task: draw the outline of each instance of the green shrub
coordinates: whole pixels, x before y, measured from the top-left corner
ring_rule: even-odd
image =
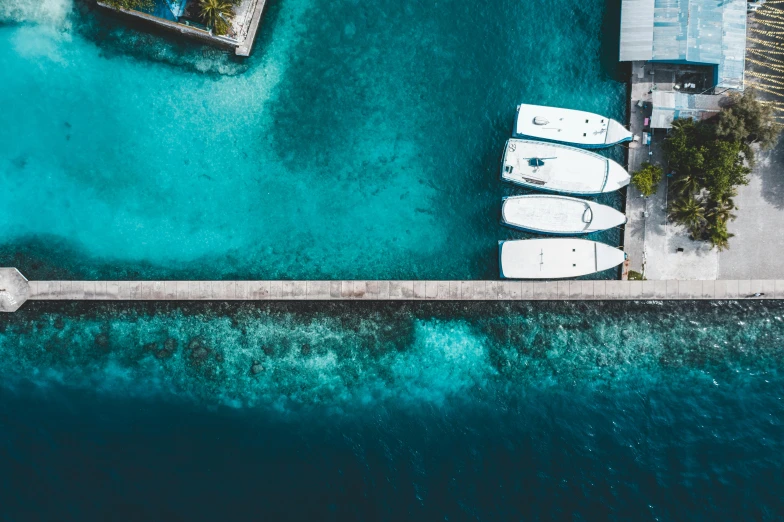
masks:
[[[663,170],[659,166],[646,162],[642,164],[641,169],[634,173],[631,180],[634,185],[642,194],[642,195],[647,197],[655,194],[663,175]]]
[[[104,0],[105,3],[110,6],[116,8],[121,8],[129,10],[145,11],[149,11],[153,9],[155,4],[154,0]]]
[[[629,269],[628,274],[628,280],[633,281],[642,281],[647,279],[639,272],[634,271]]]

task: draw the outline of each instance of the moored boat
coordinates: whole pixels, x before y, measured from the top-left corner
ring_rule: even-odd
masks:
[[[514,137],[539,139],[568,144],[586,148],[603,148],[632,140],[632,133],[617,121],[603,116],[588,112],[562,108],[527,104],[521,104],[517,108],[514,130]]]
[[[502,165],[501,176],[503,180],[530,188],[568,194],[589,195],[615,191],[627,185],[631,179],[628,172],[617,162],[589,151],[564,145],[531,140],[511,139],[506,143]]]
[[[613,268],[624,262],[625,256],[623,251],[602,243],[583,239],[567,238],[546,238],[540,239],[499,241],[500,278],[517,279],[556,279],[576,277],[590,274]]]
[[[502,223],[511,227],[542,234],[570,235],[586,234],[605,230],[622,225],[627,221],[625,215],[617,210],[598,203],[560,195],[532,194],[505,198],[502,205]]]

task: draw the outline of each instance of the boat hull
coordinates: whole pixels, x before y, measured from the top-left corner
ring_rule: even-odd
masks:
[[[631,138],[613,143],[609,144],[594,145],[586,144],[581,144],[573,142],[555,140],[538,136],[532,135],[513,133],[514,138],[543,141],[550,143],[559,144],[577,147],[590,150],[598,150],[611,147],[612,146],[631,141]]]
[[[615,161],[586,150],[565,145],[531,140],[511,139],[506,142],[501,169],[501,180],[529,188],[552,193],[590,196],[615,191],[627,185],[631,179],[627,171]]]
[[[499,256],[500,278],[505,279],[529,279],[533,280],[550,279],[565,279],[589,275],[614,268],[623,263],[626,255],[622,251],[600,242],[573,238],[545,238],[539,239],[499,241]]]
[[[569,109],[536,105],[522,104],[517,107],[513,131],[513,136],[518,138],[540,140],[552,143],[559,143],[587,149],[596,149],[607,148],[622,143],[632,141],[633,134],[617,121],[597,114]]]
[[[583,235],[607,230],[625,224],[626,218],[624,214],[610,207],[598,203],[570,197],[557,195],[533,194],[531,195],[515,196],[504,198],[502,206],[502,224],[511,228],[539,234],[558,236]]]

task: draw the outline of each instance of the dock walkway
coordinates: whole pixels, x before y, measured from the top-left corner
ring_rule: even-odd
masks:
[[[363,280],[329,281],[46,281],[27,281],[16,269],[0,267],[0,311],[15,312],[26,300],[149,301],[319,300],[351,301],[356,300],[403,300],[408,301],[431,300],[501,301],[596,300],[729,300],[748,298],[759,292],[761,299],[784,299],[784,280],[607,281],[487,281],[473,280],[451,281],[369,281]]]
[[[246,57],[250,55],[253,46],[256,38],[256,34],[258,29],[265,5],[266,0],[253,0],[252,13],[247,31],[241,41],[240,45],[236,48],[235,53],[238,56]]]

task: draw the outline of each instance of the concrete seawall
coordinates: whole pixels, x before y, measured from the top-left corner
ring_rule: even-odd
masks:
[[[175,22],[135,10],[112,6],[99,0],[96,4],[105,9],[152,24],[167,31],[176,33],[225,49],[234,50],[237,56],[246,57],[250,55],[265,7],[266,0],[254,0],[249,13],[249,26],[242,31],[238,39],[215,35],[208,31],[197,27]]]
[[[727,300],[750,298],[759,292],[761,299],[784,299],[784,280],[600,281],[433,281],[266,281],[27,281],[15,268],[1,268],[0,276],[0,311],[14,311],[28,300],[148,301],[211,300],[492,300]]]
[[[590,300],[681,299],[737,299],[761,293],[763,298],[784,299],[784,281],[761,280],[723,281],[552,281],[540,282],[518,281],[351,281],[31,281],[29,299],[35,300],[307,300]]]

